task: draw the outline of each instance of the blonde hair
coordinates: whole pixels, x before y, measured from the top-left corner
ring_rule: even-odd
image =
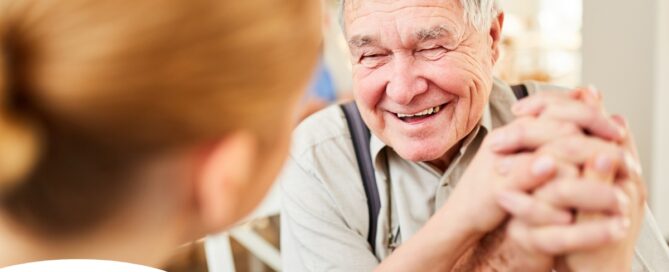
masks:
[[[234,130],[245,129],[255,132],[264,145],[271,146],[278,126],[277,117],[289,114],[288,102],[296,97],[315,61],[320,41],[318,1],[302,0],[187,1],[165,0],[72,0],[66,1],[0,0],[0,65],[0,191],[2,207],[21,220],[62,230],[93,224],[114,208],[114,204],[131,185],[125,179],[137,162],[162,153],[217,139]]]

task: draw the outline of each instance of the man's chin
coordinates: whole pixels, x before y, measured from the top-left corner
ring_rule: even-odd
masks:
[[[446,152],[440,152],[439,149],[435,149],[426,147],[415,148],[407,147],[401,148],[394,148],[395,152],[403,159],[415,162],[424,162],[431,161],[440,160],[441,158]]]

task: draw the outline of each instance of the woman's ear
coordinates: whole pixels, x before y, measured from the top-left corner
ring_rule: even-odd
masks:
[[[489,33],[490,37],[492,41],[491,46],[492,51],[493,63],[497,61],[500,55],[500,45],[502,37],[502,32],[504,20],[504,16],[505,16],[503,11],[499,11],[497,17],[492,21]]]
[[[245,132],[236,132],[230,134],[209,148],[197,169],[195,184],[195,194],[197,206],[203,224],[203,228],[207,233],[218,232],[231,225],[238,220],[241,215],[239,204],[243,202],[244,193],[249,186],[258,145],[256,139],[252,134]]]

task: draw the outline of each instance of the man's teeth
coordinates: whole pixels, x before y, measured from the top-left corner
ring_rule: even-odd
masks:
[[[412,117],[419,117],[433,114],[439,112],[440,108],[440,106],[435,106],[437,107],[430,108],[418,113],[414,114],[407,114],[397,113],[397,117],[399,118]]]

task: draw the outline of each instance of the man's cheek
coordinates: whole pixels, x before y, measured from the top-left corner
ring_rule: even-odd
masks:
[[[440,65],[433,65],[426,73],[426,77],[444,91],[456,96],[463,97],[469,97],[471,88],[474,87],[473,81],[478,81],[479,76],[465,66],[456,62],[447,62]]]
[[[385,89],[384,87],[385,85],[378,81],[370,80],[362,80],[357,84],[356,89],[356,100],[363,103],[365,107],[373,108],[379,103],[382,98]]]

